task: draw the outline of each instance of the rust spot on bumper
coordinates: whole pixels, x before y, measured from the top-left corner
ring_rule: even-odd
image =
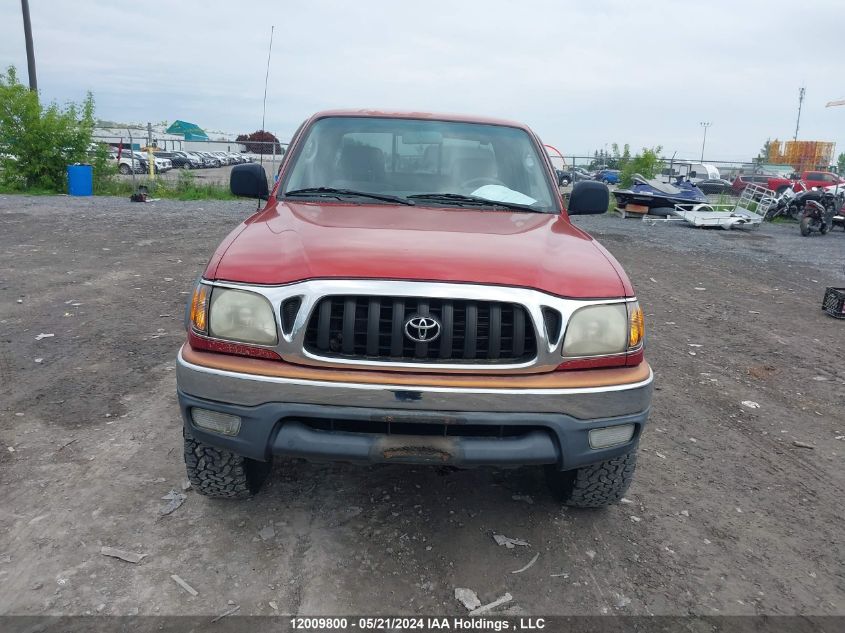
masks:
[[[454,438],[438,437],[430,437],[396,436],[381,438],[377,443],[376,449],[379,456],[383,459],[389,461],[424,462],[434,462],[445,463],[455,460],[458,455],[458,449]]]

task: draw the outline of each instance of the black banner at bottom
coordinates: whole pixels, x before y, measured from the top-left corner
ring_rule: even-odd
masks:
[[[218,616],[0,616],[0,633],[136,633],[189,633],[211,631],[223,633],[265,633],[375,631],[394,633],[412,631],[426,633],[448,631],[476,633],[510,631],[537,633],[756,633],[845,633],[845,616],[538,616],[507,616],[485,615],[473,616],[242,616],[224,613]]]

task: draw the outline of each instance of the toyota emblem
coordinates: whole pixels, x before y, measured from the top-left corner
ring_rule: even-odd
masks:
[[[435,318],[428,316],[413,316],[405,322],[405,334],[408,339],[417,343],[426,343],[431,342],[437,339],[441,332],[441,324]]]

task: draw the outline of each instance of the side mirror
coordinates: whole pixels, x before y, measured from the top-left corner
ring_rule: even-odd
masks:
[[[567,210],[569,215],[590,214],[602,214],[607,212],[610,199],[610,195],[608,187],[604,184],[597,181],[589,181],[585,180],[576,182],[571,193]]]
[[[233,167],[230,176],[230,191],[234,196],[265,199],[269,198],[269,192],[266,174],[262,165],[253,163],[238,165]]]

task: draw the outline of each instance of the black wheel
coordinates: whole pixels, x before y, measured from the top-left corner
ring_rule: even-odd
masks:
[[[826,223],[822,223],[819,229],[821,235],[825,235],[828,233],[830,226]]]
[[[811,225],[811,218],[805,217],[800,220],[800,231],[802,236],[806,237],[810,235],[811,231],[810,227]]]
[[[797,204],[790,204],[788,208],[788,213],[791,218],[797,221],[800,221],[802,217],[803,211]]]
[[[184,442],[184,457],[188,478],[195,490],[203,495],[216,498],[242,499],[250,497],[258,491],[271,470],[271,462],[260,462],[243,457],[222,449],[205,444],[194,439],[187,430],[183,430]]]
[[[128,175],[130,174],[132,170],[131,169],[128,165],[124,164],[120,164],[118,170],[120,174],[124,175]]]
[[[562,178],[560,181],[559,185],[562,186],[568,186],[570,183],[569,179],[565,178]]]
[[[637,457],[635,451],[625,455],[574,470],[561,472],[552,466],[546,468],[546,477],[548,485],[557,498],[568,506],[588,508],[597,508],[616,503],[621,499],[630,486],[636,466]]]
[[[192,168],[190,163],[189,162],[185,162],[184,164],[183,162],[182,168],[185,170],[189,170]]]

